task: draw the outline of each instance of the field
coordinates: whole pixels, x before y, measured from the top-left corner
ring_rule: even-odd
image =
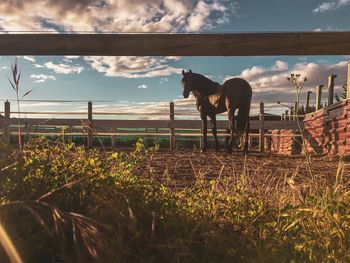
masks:
[[[181,149],[181,150],[170,151],[166,149],[160,149],[144,162],[144,174],[139,174],[146,178],[149,176],[148,169],[153,169],[152,178],[170,187],[185,187],[192,186],[200,179],[215,180],[219,177],[226,177],[235,178],[245,174],[248,180],[252,181],[256,180],[256,183],[267,183],[272,184],[279,180],[283,180],[292,177],[295,172],[299,175],[296,179],[297,181],[299,177],[306,178],[308,173],[306,168],[305,157],[302,155],[285,155],[261,153],[254,151],[250,152],[246,161],[246,171],[244,171],[244,154],[240,151],[236,151],[232,154],[227,154],[223,148],[217,154],[213,149],[204,154],[200,154],[198,150]],[[312,169],[315,173],[320,174],[325,178],[331,179],[335,176],[338,166],[340,160],[340,156],[313,156]],[[350,166],[344,169],[347,175],[350,173]],[[130,148],[124,148],[123,151],[130,151]]]
[[[2,146],[0,153],[0,190],[1,196],[0,223],[7,233],[11,241],[3,242],[0,251],[0,262],[7,262],[11,242],[25,262],[340,262],[350,262],[350,167],[346,156],[312,156],[311,171],[307,169],[305,156],[285,156],[250,152],[246,160],[241,152],[235,152],[230,156],[223,151],[216,153],[211,150],[201,155],[197,149],[181,149],[170,151],[156,147],[147,148],[140,139],[133,148],[122,148],[115,152],[102,149],[88,150],[83,147],[65,143],[61,137],[54,141],[38,138],[26,144],[21,152]]]

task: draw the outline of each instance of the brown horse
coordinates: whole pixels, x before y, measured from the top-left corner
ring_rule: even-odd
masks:
[[[230,132],[230,139],[227,147],[228,153],[232,152],[233,143],[235,138],[240,138],[242,133],[245,131],[246,139],[245,137],[244,152],[247,153],[248,149],[249,119],[250,105],[251,107],[252,89],[248,82],[239,78],[233,78],[228,80],[222,85],[207,78],[200,74],[194,73],[190,70],[187,72],[182,71],[183,77],[182,79],[183,93],[184,98],[188,98],[191,91],[195,97],[197,109],[200,113],[201,121],[202,119],[201,132],[203,135],[203,143],[201,148],[201,152],[205,152],[207,147],[207,116],[209,116],[212,122],[212,131],[215,141],[215,147],[217,152],[219,149],[219,145],[217,136],[216,119],[216,114],[228,111],[228,116]],[[235,110],[238,109],[237,124],[235,121]]]

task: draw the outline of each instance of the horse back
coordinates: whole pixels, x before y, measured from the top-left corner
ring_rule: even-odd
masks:
[[[224,82],[223,87],[224,87],[226,92],[232,93],[236,93],[236,95],[251,97],[252,93],[252,90],[250,85],[246,80],[239,78],[233,78]]]

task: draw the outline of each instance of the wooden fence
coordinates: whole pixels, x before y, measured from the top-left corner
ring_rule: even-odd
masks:
[[[289,55],[350,55],[350,32],[275,32],[271,33],[255,33],[193,34],[156,33],[148,34],[28,34],[0,34],[0,55],[92,55],[115,56],[246,56]]]
[[[350,32],[282,32],[278,33],[240,33],[218,34],[6,34],[0,35],[0,55],[82,55],[127,56],[238,56],[281,55],[350,55]],[[176,137],[181,136],[179,129],[199,129],[201,121],[185,120],[179,120],[175,118],[180,114],[169,113],[169,120],[93,120],[92,107],[89,107],[88,118],[84,119],[39,119],[29,118],[20,120],[26,127],[26,133],[40,134],[40,132],[47,133],[47,129],[40,131],[41,127],[53,127],[51,134],[57,133],[57,127],[64,126],[69,126],[68,136],[83,134],[88,134],[89,146],[92,146],[93,133],[98,135],[107,134],[113,136],[123,133],[116,129],[129,128],[146,128],[165,129],[170,139],[170,146],[174,147]],[[259,130],[259,148],[263,151],[264,139],[271,135],[265,131],[272,129],[297,129],[296,116],[290,115],[287,122],[285,116],[280,120],[269,120],[262,110],[257,118],[251,120],[251,130]],[[5,104],[4,119],[0,119],[2,127],[2,136],[4,141],[9,141],[10,134],[15,133],[14,127],[19,121],[10,117],[9,104],[7,113]],[[333,85],[335,76],[330,76],[328,105],[332,104]],[[318,85],[316,99],[316,111],[321,106],[320,102],[322,85]],[[219,129],[227,128],[227,123],[219,121],[218,125]],[[350,98],[349,74],[346,98]]]
[[[3,142],[9,143],[10,139],[10,135],[18,135],[18,125],[20,121],[22,136],[30,137],[34,135],[53,135],[57,136],[63,133],[62,128],[64,128],[64,134],[71,142],[73,136],[83,136],[87,137],[87,143],[90,148],[93,146],[93,136],[111,136],[111,147],[115,146],[117,136],[133,135],[138,136],[152,136],[157,138],[159,136],[168,136],[170,148],[175,149],[176,141],[187,137],[200,136],[201,120],[178,119],[177,117],[189,116],[193,116],[193,114],[176,113],[173,101],[169,103],[169,113],[142,113],[138,114],[130,113],[107,113],[109,115],[159,115],[166,115],[170,117],[166,120],[152,120],[146,119],[142,120],[118,119],[94,119],[92,115],[102,114],[106,113],[94,112],[92,102],[88,102],[88,112],[72,112],[68,114],[86,114],[87,117],[82,119],[76,118],[72,119],[56,118],[17,118],[11,117],[10,102],[6,101],[4,104],[4,118],[0,119],[0,123]],[[260,113],[256,115],[251,115],[250,126],[252,131],[256,132],[250,134],[250,138],[257,137],[259,142],[259,150],[264,151],[265,138],[278,135],[265,132],[271,130],[298,129],[297,122],[290,115],[285,119],[285,115],[281,116],[264,113],[264,104],[260,103]],[[221,120],[217,120],[218,136],[227,136],[226,130],[229,122]],[[57,114],[57,112],[26,112],[26,114]],[[207,128],[211,128],[210,121]],[[12,114],[18,114],[18,112],[12,112]],[[274,120],[270,120],[273,116]],[[207,136],[211,136],[210,132]]]

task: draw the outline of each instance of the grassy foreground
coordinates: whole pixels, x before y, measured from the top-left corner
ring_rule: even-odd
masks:
[[[261,184],[254,183],[260,179],[247,177],[243,172],[238,176],[219,174],[216,180],[207,181],[199,177],[194,186],[180,189],[169,188],[151,179],[141,179],[137,177],[141,168],[139,164],[147,162],[156,149],[146,149],[141,141],[136,143],[135,151],[130,153],[99,152],[95,150],[88,151],[73,144],[67,144],[61,139],[51,141],[41,138],[26,144],[22,153],[0,150],[0,222],[24,262],[309,262],[350,262],[350,192],[349,169],[340,161],[338,171],[334,171],[334,177],[326,178],[320,174],[311,179],[298,173],[298,168],[291,177],[284,176]],[[0,249],[0,262],[10,261],[2,245]],[[254,175],[263,178],[264,174]],[[152,179],[152,169],[149,173]]]

